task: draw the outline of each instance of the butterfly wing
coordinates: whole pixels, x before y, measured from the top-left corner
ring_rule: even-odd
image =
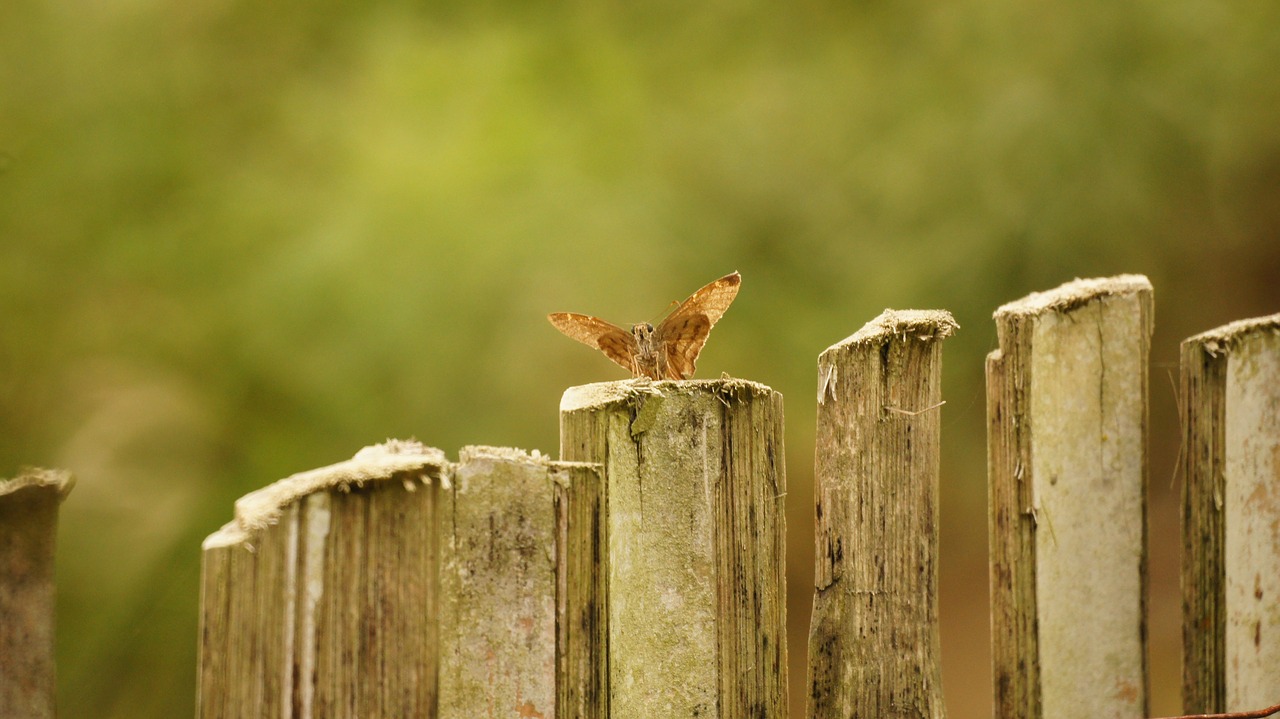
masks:
[[[636,341],[630,332],[608,322],[592,316],[575,313],[554,313],[547,316],[549,321],[566,336],[599,350],[608,358],[637,376],[636,359],[638,349]]]
[[[679,305],[659,326],[656,332],[656,344],[665,358],[665,379],[687,379],[693,376],[696,366],[696,361],[713,327],[736,297],[741,281],[740,274],[734,272],[704,286]]]

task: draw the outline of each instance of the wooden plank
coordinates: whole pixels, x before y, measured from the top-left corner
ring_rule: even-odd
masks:
[[[595,636],[606,641],[607,712],[596,716],[655,717],[783,718],[787,715],[784,477],[781,395],[762,385],[740,380],[602,382],[568,389],[561,401],[561,458],[601,463],[605,469],[607,591],[601,618],[607,626]]]
[[[556,593],[557,621],[556,655],[557,677],[556,719],[596,719],[609,716],[606,597],[607,593],[607,513],[604,488],[604,471],[602,465],[560,462],[554,466],[562,467],[555,482],[557,588]]]
[[[1121,276],[1107,279],[1079,280],[1004,306],[995,313],[1000,345],[987,360],[988,394],[992,621],[996,716],[1026,718],[1084,716],[1141,717],[1147,714],[1148,690],[1145,644],[1147,370],[1152,317],[1152,288],[1144,276]]]
[[[293,476],[245,496],[236,503],[236,519],[206,539],[203,545],[197,717],[394,717],[435,715],[438,494],[448,482],[448,464],[439,450],[394,440],[360,451],[352,460]]]
[[[1183,561],[1184,711],[1197,713],[1242,711],[1274,703],[1278,685],[1276,667],[1280,667],[1280,318],[1280,314],[1230,324],[1185,340],[1181,348],[1181,385],[1184,438]]]
[[[557,711],[557,565],[561,530],[569,532],[570,527],[558,527],[557,496],[574,484],[597,484],[598,466],[552,462],[545,458],[509,448],[469,447],[462,449],[442,518],[439,714],[443,719],[494,716],[537,718],[567,715]]]
[[[950,314],[940,311],[886,311],[855,334],[822,352],[819,362],[816,470],[816,584],[809,642],[808,716],[818,719],[857,717],[945,718],[940,676],[937,590],[939,449],[941,405],[941,342],[958,328]]]
[[[58,508],[74,485],[73,477],[66,470],[25,469],[16,477],[0,481],[0,716],[42,719],[56,717],[55,621],[56,587],[54,576]]]

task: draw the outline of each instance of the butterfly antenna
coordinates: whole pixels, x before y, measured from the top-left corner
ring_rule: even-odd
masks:
[[[655,325],[659,324],[659,320],[663,319],[669,315],[675,308],[679,306],[680,302],[679,300],[672,300],[663,311],[648,323]]]

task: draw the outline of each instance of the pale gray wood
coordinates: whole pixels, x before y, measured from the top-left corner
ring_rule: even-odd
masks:
[[[471,719],[475,717],[568,717],[557,708],[557,563],[562,554],[557,545],[568,540],[558,530],[557,498],[573,484],[596,484],[598,468],[591,465],[551,462],[541,456],[507,448],[467,447],[462,450],[445,506],[441,527],[439,714],[440,719]]]
[[[1280,330],[1279,314],[1230,324],[1184,340],[1181,349],[1181,387],[1184,436],[1183,565],[1184,711],[1197,713],[1243,711],[1275,702],[1280,654]]]
[[[937,593],[939,457],[942,341],[958,328],[950,314],[942,311],[886,311],[853,335],[820,354],[815,477],[816,511],[816,584],[809,640],[808,716],[817,719],[857,717],[939,719],[946,715],[941,689]]]
[[[440,494],[449,484],[449,466],[440,450],[395,440],[359,452],[352,460],[287,478],[238,500],[235,520],[204,540],[202,566],[197,717],[277,717],[429,717],[435,714],[438,536]]]
[[[55,610],[55,549],[59,506],[75,484],[72,476],[65,470],[23,469],[17,477],[0,481],[0,717],[19,719],[50,719],[56,716]]]
[[[996,716],[1029,719],[1087,716],[1141,717],[1147,714],[1148,690],[1145,643],[1147,369],[1152,318],[1152,288],[1144,276],[1121,276],[1079,281],[1002,306],[995,314],[1000,346],[987,360],[989,443],[992,624]]]
[[[569,388],[561,401],[561,458],[605,465],[604,506],[607,577],[597,640],[605,641],[607,712],[599,717],[694,717],[786,719],[787,695],[783,420],[781,395],[760,384],[739,380],[612,382]]]

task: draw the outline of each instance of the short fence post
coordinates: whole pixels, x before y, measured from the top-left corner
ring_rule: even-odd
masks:
[[[207,538],[203,546],[197,716],[202,718],[277,717],[433,717],[436,709],[438,527],[442,487],[448,480],[448,464],[440,451],[411,442],[394,441],[360,451],[352,460],[292,476],[237,500],[235,520]]]
[[[940,681],[937,583],[941,341],[958,328],[950,314],[940,311],[886,311],[852,336],[824,351],[819,359],[816,467],[816,588],[809,641],[808,717],[816,719],[856,717],[938,719],[946,716]]]
[[[54,653],[55,602],[56,592],[54,577],[56,531],[59,506],[75,484],[70,474],[59,470],[27,469],[13,479],[0,481],[0,716],[48,719],[56,716],[56,673]]]
[[[586,488],[599,483],[595,465],[556,463],[509,448],[464,447],[441,516],[439,716],[443,719],[467,719],[491,716],[564,718],[576,714],[558,706],[557,689],[557,562],[564,559],[561,545],[580,528],[560,523],[557,508],[564,506],[562,493],[583,484]],[[579,539],[579,549],[589,549],[588,543]]]
[[[1280,691],[1280,482],[1280,314],[1233,323],[1185,340],[1181,347],[1181,391],[1184,440],[1183,468],[1183,703],[1187,713],[1211,713],[1247,710],[1274,704]]]
[[[1124,276],[1098,280],[1079,280],[1001,307],[995,314],[1000,346],[987,360],[992,623],[996,718],[1034,719],[1071,716],[1142,717],[1147,715],[1148,695],[1145,644],[1147,366],[1152,319],[1152,289],[1145,276]]]
[[[719,717],[723,719],[785,718],[787,714],[784,516],[785,473],[783,455],[781,395],[764,386],[739,379],[605,383],[569,388],[561,400],[561,458],[605,464],[604,506],[607,582],[596,641],[607,641],[606,697],[596,717]]]

